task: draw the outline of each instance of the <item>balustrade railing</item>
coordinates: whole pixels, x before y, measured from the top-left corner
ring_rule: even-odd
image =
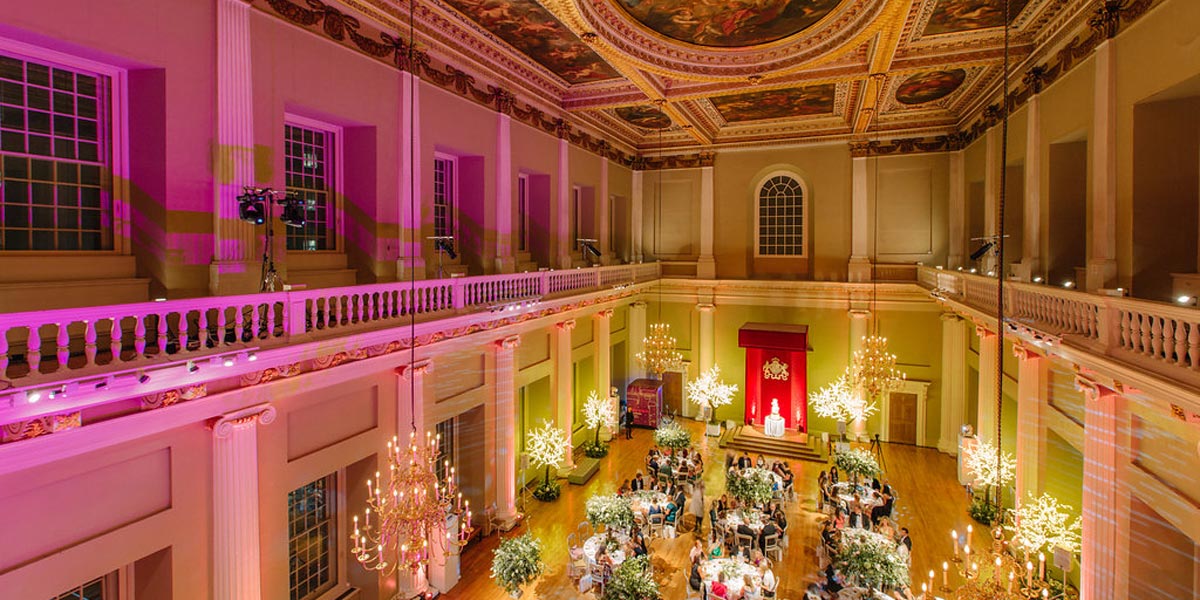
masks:
[[[222,296],[117,305],[0,314],[0,380],[18,381],[60,378],[67,374],[114,370],[129,370],[166,361],[182,361],[254,347],[263,348],[333,335],[344,330],[397,326],[414,317],[433,319],[533,298],[551,298],[658,278],[657,263],[595,268],[425,280],[233,296]]]
[[[1005,317],[1018,324],[1055,336],[1084,348],[1167,377],[1185,380],[1194,385],[1200,384],[1200,309],[1131,298],[1099,295],[1051,286],[1009,281],[1005,286]],[[996,279],[979,275],[921,267],[917,281],[938,296],[988,314],[996,313]]]

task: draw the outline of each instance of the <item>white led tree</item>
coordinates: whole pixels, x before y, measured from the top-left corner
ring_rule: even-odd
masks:
[[[975,485],[983,487],[985,491],[985,502],[992,503],[991,489],[1007,485],[1013,481],[1015,474],[1016,461],[1012,455],[1003,452],[986,440],[979,440],[975,447],[968,452],[965,458],[965,466],[973,476]]]
[[[551,469],[556,468],[564,461],[566,452],[569,445],[565,431],[556,427],[550,420],[543,419],[541,426],[528,433],[526,441],[526,448],[531,462],[535,468],[545,468],[545,481],[536,489],[534,495],[540,500],[552,500],[558,497],[558,485],[550,480]]]
[[[1012,544],[1027,553],[1032,554],[1062,548],[1076,554],[1080,551],[1081,531],[1081,520],[1077,517],[1072,520],[1070,505],[1059,503],[1057,499],[1049,494],[1044,494],[1036,498],[1031,495],[1014,513],[1014,525],[1005,527],[1013,533]]]
[[[840,423],[852,423],[861,419],[866,419],[877,412],[877,406],[875,402],[866,400],[862,394],[851,385],[850,380],[847,374],[843,374],[828,385],[809,395],[809,404],[817,415],[835,420]]]
[[[716,409],[732,403],[732,399],[738,388],[736,384],[728,384],[720,380],[720,371],[718,365],[714,365],[709,369],[703,372],[692,382],[688,384],[687,391],[688,399],[702,409],[707,411],[710,424],[716,425]]]
[[[615,412],[610,399],[600,397],[595,390],[591,390],[585,402],[584,407],[584,419],[586,427],[595,429],[595,435],[587,454],[593,457],[604,456],[607,452],[607,447],[600,444],[600,428],[615,422]]]

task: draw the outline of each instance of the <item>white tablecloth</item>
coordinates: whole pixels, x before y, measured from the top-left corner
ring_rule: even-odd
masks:
[[[605,533],[599,533],[588,538],[584,543],[583,550],[589,564],[594,565],[596,553],[609,534]],[[623,548],[624,545],[629,539],[628,535],[621,533],[614,533],[614,538],[620,543],[620,547],[609,550],[608,554],[612,559],[614,567],[623,563],[626,557]]]
[[[786,428],[785,421],[781,416],[772,414],[767,416],[764,421],[764,432],[766,436],[775,437],[783,437]]]
[[[761,511],[755,510],[748,513],[741,510],[734,510],[728,512],[722,521],[726,528],[734,532],[739,525],[745,524],[757,533],[761,532],[766,523],[766,519]]]
[[[664,514],[670,499],[664,492],[640,491],[630,493],[631,507],[636,513],[644,515],[648,514],[650,506],[658,506]]]
[[[727,558],[719,558],[705,561],[701,563],[700,570],[706,589],[711,590],[712,582],[716,581],[720,573],[727,567],[735,574],[731,577],[727,577],[725,584],[728,590],[727,598],[739,596],[744,586],[743,576],[750,575],[752,579],[761,585],[758,569],[751,564]]]

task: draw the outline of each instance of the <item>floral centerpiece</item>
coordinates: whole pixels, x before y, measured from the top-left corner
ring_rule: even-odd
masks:
[[[760,505],[769,502],[774,495],[775,478],[774,474],[764,469],[756,468],[749,468],[742,470],[734,470],[727,475],[726,490],[736,498],[747,504],[754,505]]]
[[[494,552],[490,576],[513,598],[519,598],[523,587],[537,578],[544,572],[545,566],[541,559],[541,542],[527,533],[523,535],[503,540]]]
[[[584,405],[584,420],[587,427],[595,430],[594,439],[584,444],[585,455],[591,458],[601,458],[607,455],[609,450],[608,444],[600,441],[600,428],[615,421],[615,412],[611,401],[607,398],[601,398],[593,389],[589,394]]]
[[[628,559],[615,569],[612,577],[605,587],[603,600],[658,600],[661,596],[658,584],[654,579],[648,556],[641,556]]]
[[[896,544],[884,535],[861,529],[848,527],[843,530],[841,545],[833,558],[836,568],[852,582],[875,589],[896,588],[909,585],[910,581],[908,564],[898,553]]]
[[[855,476],[868,477],[872,477],[877,475],[881,472],[879,466],[873,455],[868,451],[858,448],[842,452],[837,453],[835,460],[835,465],[844,473]]]
[[[678,424],[672,422],[663,425],[657,428],[654,435],[655,443],[659,446],[675,450],[679,450],[691,446],[691,437],[689,432]]]
[[[616,495],[594,495],[586,501],[586,517],[591,526],[606,525],[610,539],[614,529],[627,530],[634,525],[634,515],[630,500]]]

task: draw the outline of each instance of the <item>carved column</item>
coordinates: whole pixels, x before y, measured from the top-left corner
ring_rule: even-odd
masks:
[[[701,167],[700,214],[700,252],[697,265],[697,279],[712,279],[716,278],[714,252],[714,225],[715,213],[714,190],[714,167],[710,166]]]
[[[869,183],[867,157],[853,157],[852,162],[852,227],[851,254],[848,267],[848,282],[865,282],[871,280],[870,239]]]
[[[700,303],[695,306],[699,314],[699,335],[698,354],[697,358],[699,371],[704,372],[714,366],[715,362],[715,305],[711,303]]]
[[[496,219],[495,234],[496,238],[495,257],[496,273],[513,273],[515,269],[515,258],[513,248],[513,186],[511,132],[511,116],[500,111],[497,115],[497,142],[495,187],[496,191],[495,208]]]
[[[217,0],[217,127],[214,152],[215,194],[213,212],[213,260],[210,266],[209,291],[214,294],[239,294],[257,291],[259,274],[257,264],[262,248],[263,230],[240,219],[238,198],[244,187],[256,185],[254,162],[254,98],[251,62],[250,4],[242,0]]]
[[[574,468],[573,455],[574,441],[573,437],[574,427],[574,402],[572,346],[572,331],[576,325],[576,321],[571,319],[557,323],[552,333],[553,339],[552,353],[551,388],[554,395],[557,426],[565,431],[570,445],[564,462],[559,469],[559,476],[564,476]]]
[[[420,79],[405,70],[401,74],[401,102],[399,152],[400,159],[399,182],[400,244],[399,257],[397,263],[397,277],[402,281],[414,275],[418,280],[426,277],[424,257],[422,251],[423,240],[422,229],[422,183],[423,165],[421,147]]]
[[[641,263],[643,259],[643,212],[644,190],[644,171],[636,170],[632,172],[630,216],[630,238],[632,246],[630,255],[633,263]]]
[[[572,203],[571,184],[569,162],[569,143],[567,139],[560,137],[558,149],[557,206],[555,225],[554,245],[557,268],[564,269],[573,268],[572,250],[575,240],[569,238]]]
[[[1047,385],[1044,357],[1023,344],[1019,343],[1013,345],[1013,352],[1019,358],[1017,414],[1016,451],[1015,457],[1017,465],[1015,476],[1016,496],[1018,505],[1026,500],[1030,494],[1039,495],[1042,489],[1041,478],[1045,441],[1041,431],[1041,407],[1045,404]]]
[[[638,300],[629,306],[627,327],[628,331],[627,340],[628,356],[627,371],[632,379],[644,378],[646,374],[643,368],[636,359],[636,356],[645,350],[645,340],[647,328],[646,315],[647,303]]]
[[[501,529],[506,531],[512,528],[519,518],[516,507],[517,487],[516,460],[517,462],[515,383],[515,351],[520,343],[520,336],[514,335],[494,342],[495,358],[495,374],[494,395],[496,422],[495,440],[496,490],[497,516]]]
[[[262,568],[260,557],[257,432],[258,424],[267,425],[274,421],[277,413],[273,406],[262,404],[226,415],[212,422],[213,441],[213,599],[218,600],[257,600],[262,597],[260,575]]]
[[[949,250],[947,268],[955,269],[966,265],[968,238],[966,188],[964,158],[964,151],[949,152],[949,192],[948,196],[949,244]]]
[[[943,313],[941,317],[942,321],[942,376],[940,421],[941,425],[938,443],[938,450],[957,456],[958,448],[958,438],[963,422],[967,396],[966,357],[968,343],[966,322],[954,313]]]
[[[1090,291],[1117,285],[1117,248],[1116,235],[1117,201],[1117,166],[1116,111],[1117,98],[1116,83],[1116,40],[1109,39],[1100,43],[1094,54],[1095,75],[1093,109],[1092,138],[1088,145],[1092,158],[1090,171],[1092,180],[1091,224],[1088,240],[1087,278],[1086,289]]]
[[[1118,446],[1118,417],[1123,411],[1124,398],[1115,391],[1097,384],[1081,376],[1076,377],[1076,387],[1085,393],[1084,451],[1082,511],[1082,538],[1080,596],[1082,600],[1105,600],[1126,597],[1122,591],[1127,585],[1126,577],[1118,572],[1127,565],[1118,551],[1122,512],[1127,519],[1128,499],[1123,497],[1122,490],[1125,486],[1118,462],[1120,454]]]
[[[611,364],[611,318],[614,314],[612,309],[605,309],[593,314],[593,330],[595,365],[594,373],[595,377],[594,388],[599,398],[609,398],[612,385]],[[615,433],[610,426],[609,440]]]
[[[995,439],[995,433],[996,423],[995,414],[997,395],[997,359],[999,355],[999,339],[995,332],[990,331],[982,326],[977,326],[976,332],[980,339],[979,346],[979,370],[978,393],[977,422],[976,433],[979,439],[989,441],[999,446],[1001,441]]]

